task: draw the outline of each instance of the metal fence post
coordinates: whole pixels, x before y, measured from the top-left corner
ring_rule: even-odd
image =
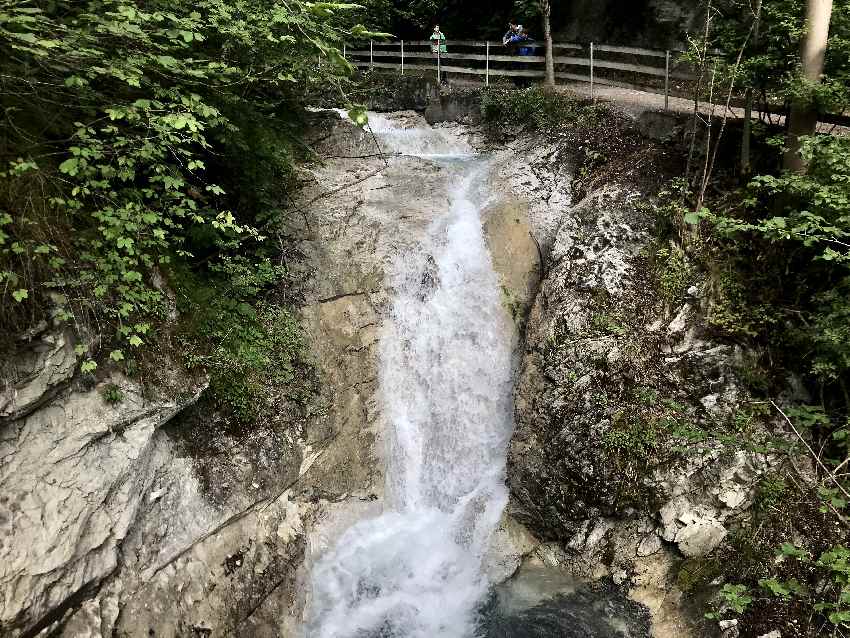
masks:
[[[666,51],[665,74],[665,110],[669,110],[669,90],[670,68],[670,50]]]
[[[489,87],[489,62],[490,48],[490,44],[489,39],[486,43],[486,53],[485,60],[486,58],[485,75],[485,85]]]
[[[595,100],[594,91],[594,45],[592,41],[590,44],[590,87],[591,99]]]
[[[405,41],[401,40],[401,74],[403,77],[404,73],[404,42]]]
[[[373,65],[373,42],[374,41],[370,40],[370,70],[372,69]]]

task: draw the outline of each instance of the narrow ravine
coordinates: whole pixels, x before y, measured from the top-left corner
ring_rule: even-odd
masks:
[[[404,129],[375,114],[371,120],[377,139],[390,152],[419,156],[438,164],[445,177],[447,208],[431,225],[412,252],[398,255],[387,277],[393,299],[379,346],[379,393],[387,415],[386,450],[386,496],[382,515],[354,524],[314,566],[306,636],[319,638],[374,637],[422,638],[433,637],[460,638],[476,634],[476,613],[490,586],[483,569],[484,556],[508,499],[505,477],[507,447],[512,430],[512,395],[514,332],[485,241],[480,214],[486,203],[487,158],[474,156],[461,139],[434,129]]]

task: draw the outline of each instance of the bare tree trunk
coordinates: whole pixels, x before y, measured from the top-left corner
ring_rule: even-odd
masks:
[[[815,85],[820,82],[823,68],[833,4],[833,0],[807,0],[807,8],[805,30],[801,45],[801,69],[804,80]],[[814,134],[817,125],[818,115],[816,105],[805,97],[793,99],[786,143],[787,150],[784,159],[784,168],[801,174],[807,170],[807,164],[800,155],[800,137]]]
[[[751,172],[751,139],[752,119],[753,97],[753,90],[752,86],[748,86],[746,90],[746,97],[741,150],[741,160],[740,173],[745,179],[749,177]],[[757,48],[759,44],[759,37],[760,21],[762,6],[762,0],[756,0],[756,5],[754,18],[753,35],[753,47]]]
[[[555,88],[555,83],[553,45],[551,31],[551,5],[550,0],[541,0],[540,5],[541,10],[545,43],[545,86],[548,88]]]

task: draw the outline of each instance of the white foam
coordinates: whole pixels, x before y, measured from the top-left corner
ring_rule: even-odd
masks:
[[[354,524],[314,567],[312,600],[306,632],[310,638],[464,638],[474,634],[475,610],[489,588],[482,566],[484,554],[508,499],[505,471],[507,446],[512,430],[512,326],[501,302],[501,292],[483,236],[475,190],[485,174],[481,166],[446,167],[447,172],[458,171],[446,214],[432,225],[417,254],[400,256],[390,277],[395,296],[380,344],[380,394],[392,429],[388,434],[387,501],[383,515]],[[430,130],[398,132],[386,118],[374,118],[372,124],[379,138],[418,152],[439,147]],[[458,141],[445,145],[457,156]]]

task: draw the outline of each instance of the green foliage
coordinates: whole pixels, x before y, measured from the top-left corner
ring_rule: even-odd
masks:
[[[676,583],[679,589],[683,592],[687,594],[699,589],[715,578],[720,574],[720,567],[717,560],[709,557],[710,558],[694,558],[683,561],[677,574]]]
[[[481,107],[484,120],[491,125],[517,125],[526,126],[533,130],[546,131],[572,125],[587,125],[600,121],[604,112],[600,106],[579,101],[564,93],[547,91],[538,86],[521,89],[517,89],[501,86],[491,86],[481,92]]]
[[[743,614],[753,601],[745,585],[728,583],[723,585],[718,594],[719,600],[719,607],[717,610],[710,612],[704,614],[705,618],[712,620],[719,620],[729,613],[733,613],[738,615]]]
[[[201,276],[184,267],[173,269],[172,282],[178,295],[178,308],[184,318],[180,337],[181,353],[188,369],[205,369],[210,375],[210,397],[216,407],[232,415],[241,423],[252,424],[275,394],[283,387],[289,399],[300,401],[306,399],[305,388],[297,382],[296,374],[308,368],[305,356],[303,337],[295,315],[282,305],[262,299],[285,277],[285,270],[266,258],[252,261],[242,257],[225,258],[211,273]]]
[[[613,414],[611,426],[602,436],[602,444],[606,453],[606,461],[614,470],[619,480],[615,484],[609,485],[619,508],[633,507],[642,510],[651,510],[655,504],[656,496],[652,488],[643,481],[649,467],[657,463],[660,449],[665,439],[663,430],[655,419],[646,417],[641,414],[629,414],[622,410]]]
[[[778,506],[786,496],[789,488],[785,479],[780,474],[772,474],[762,478],[757,487],[755,501],[754,505],[758,511],[762,512]]]
[[[593,313],[590,320],[591,328],[596,332],[605,334],[620,335],[625,334],[627,330],[616,318],[609,314],[604,312]]]
[[[121,355],[145,346],[151,321],[163,315],[165,300],[156,278],[176,262],[194,263],[213,270],[230,254],[256,251],[274,221],[275,181],[292,161],[291,149],[298,125],[300,85],[348,76],[351,68],[337,49],[344,35],[328,18],[353,7],[343,3],[203,0],[135,3],[128,0],[93,0],[86,2],[39,2],[0,0],[0,60],[5,86],[1,99],[7,123],[2,130],[0,213],[0,304],[8,299],[23,309],[4,314],[2,327],[11,332],[32,320],[32,313],[52,303],[47,297],[59,291],[67,301],[66,319],[96,324]],[[239,161],[255,146],[261,149],[247,162]],[[92,371],[94,360],[82,365]]]
[[[680,245],[672,244],[668,247],[659,248],[655,253],[655,269],[661,295],[668,304],[672,305],[680,301],[689,287],[694,283],[696,272],[686,253]]]
[[[842,545],[833,546],[821,554],[817,560],[813,560],[809,552],[800,549],[788,542],[782,544],[777,554],[777,561],[780,566],[788,561],[792,561],[811,571],[817,587],[810,587],[793,577],[786,579],[776,576],[760,579],[759,584],[768,595],[784,599],[795,599],[803,601],[816,612],[823,613],[831,624],[837,627],[846,628],[850,627],[850,551]]]
[[[801,152],[809,167],[805,174],[785,173],[778,176],[765,175],[754,178],[750,185],[750,197],[744,202],[753,208],[762,210],[781,206],[783,214],[751,221],[721,216],[710,216],[719,232],[727,234],[746,232],[757,233],[772,242],[798,244],[810,250],[811,259],[839,264],[850,262],[850,163],[850,139],[845,137],[817,136],[803,138]]]
[[[107,384],[101,392],[102,397],[105,402],[111,405],[116,405],[121,403],[124,399],[124,395],[120,387],[114,384]]]
[[[820,111],[842,112],[850,102],[850,0],[836,0],[833,6],[830,33],[826,57],[823,81],[816,86],[806,82],[798,74],[800,43],[804,30],[805,0],[772,0],[762,4],[758,46],[754,46],[751,39],[739,70],[742,85],[754,87],[756,96],[764,102],[784,105],[797,96],[815,103]],[[721,0],[716,3],[718,10],[716,23],[709,46],[723,51],[727,60],[733,59],[747,38],[753,21],[753,5],[732,0]]]
[[[735,337],[756,337],[781,319],[781,315],[768,305],[758,303],[753,299],[748,289],[732,269],[725,269],[713,278],[713,286],[712,305],[707,317],[708,323],[723,334]]]

